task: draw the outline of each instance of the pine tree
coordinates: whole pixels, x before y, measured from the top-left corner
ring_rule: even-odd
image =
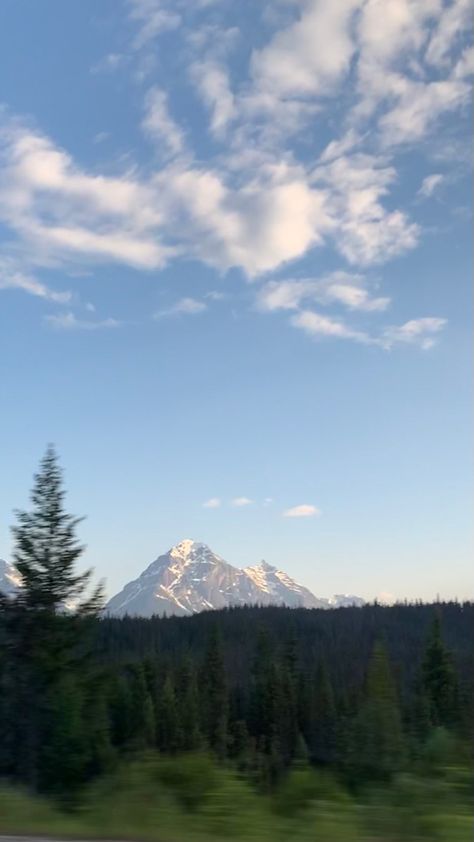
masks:
[[[16,602],[29,609],[53,612],[63,611],[73,604],[76,614],[85,614],[98,611],[102,600],[102,589],[99,584],[90,597],[81,600],[92,576],[91,570],[76,574],[75,564],[85,549],[76,538],[76,528],[83,518],[76,518],[66,513],[63,506],[65,494],[62,484],[62,473],[54,447],[50,444],[41,463],[39,472],[35,476],[31,495],[32,511],[16,510],[17,524],[12,529],[14,540],[13,558],[17,569],[21,576],[23,586],[19,592]]]
[[[210,748],[219,759],[224,759],[227,753],[228,735],[228,702],[227,685],[224,665],[221,639],[217,627],[214,627],[211,633],[203,666],[202,677],[201,696],[203,704],[203,730]]]
[[[152,699],[146,683],[145,670],[143,663],[137,663],[129,667],[130,707],[129,712],[129,743],[135,749],[142,749],[151,748],[155,743],[156,734],[155,725],[155,713]]]
[[[377,642],[374,647],[368,671],[366,697],[354,722],[349,751],[349,765],[356,774],[356,779],[372,778],[379,779],[388,778],[401,767],[404,756],[404,741],[399,704],[387,654],[384,646]]]
[[[312,723],[311,746],[313,757],[317,762],[327,764],[334,761],[336,752],[336,712],[333,689],[330,680],[325,660],[321,659],[314,679],[312,705]]]
[[[158,706],[157,717],[157,737],[158,747],[164,752],[173,753],[177,751],[181,748],[183,740],[179,719],[177,701],[174,686],[171,675],[167,674],[161,692]]]
[[[459,709],[458,690],[456,676],[451,657],[442,640],[440,619],[437,615],[434,620],[428,641],[422,665],[422,682],[428,701],[431,722],[432,726],[441,726],[450,728],[456,725],[459,719]]]
[[[54,449],[49,447],[36,476],[32,493],[32,511],[17,511],[18,524],[13,527],[14,545],[13,557],[23,583],[15,599],[4,605],[6,633],[5,654],[6,667],[4,689],[14,721],[11,730],[13,745],[9,752],[10,773],[34,788],[54,785],[55,775],[59,781],[63,760],[58,749],[58,769],[54,770],[53,754],[48,754],[49,744],[79,740],[79,724],[76,736],[67,736],[66,705],[71,703],[71,730],[80,718],[77,713],[75,692],[82,692],[76,679],[80,674],[83,687],[87,679],[90,623],[101,602],[101,588],[96,588],[91,597],[83,598],[92,572],[76,573],[75,564],[83,550],[75,535],[78,520],[65,512],[61,472]],[[72,783],[72,766],[62,775]],[[69,611],[74,601],[74,612]],[[57,718],[57,727],[52,719]]]
[[[191,751],[197,749],[202,743],[199,720],[199,700],[198,687],[195,670],[189,658],[186,658],[178,671],[176,685],[176,697],[181,736],[181,745],[184,751]]]

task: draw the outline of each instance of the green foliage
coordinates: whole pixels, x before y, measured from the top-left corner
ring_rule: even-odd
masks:
[[[440,726],[451,727],[457,724],[459,719],[458,690],[455,672],[451,657],[442,640],[440,619],[437,615],[434,620],[424,658],[422,667],[423,685],[429,707],[431,722],[434,726]]]
[[[54,448],[50,444],[42,460],[39,471],[36,475],[31,495],[32,511],[16,510],[17,524],[12,529],[14,540],[13,560],[22,578],[23,586],[18,596],[18,602],[29,608],[44,611],[62,611],[72,599],[75,603],[75,609],[79,614],[95,611],[100,607],[102,594],[100,585],[88,600],[80,601],[91,577],[91,570],[77,575],[74,566],[84,549],[77,540],[75,532],[81,520],[66,513],[63,507],[65,492],[62,487],[62,474]]]
[[[165,758],[149,754],[131,763],[123,764],[113,773],[97,781],[84,792],[81,800],[66,812],[16,790],[0,788],[0,833],[39,833],[53,837],[140,839],[161,842],[207,842],[233,838],[237,842],[286,842],[291,839],[303,842],[364,842],[384,840],[400,842],[470,842],[472,829],[471,778],[467,766],[452,767],[443,781],[437,776],[398,775],[387,785],[378,784],[361,790],[356,797],[350,795],[331,774],[300,767],[282,781],[272,799],[258,794],[236,774],[206,755],[194,754]],[[459,779],[464,776],[465,788],[459,788]]]
[[[386,651],[382,644],[375,644],[368,671],[366,696],[354,722],[349,749],[349,765],[355,780],[384,779],[390,776],[402,767],[404,756],[404,742],[400,712],[396,691]]]

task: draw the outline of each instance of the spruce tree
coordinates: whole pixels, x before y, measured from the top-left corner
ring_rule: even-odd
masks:
[[[54,788],[62,776],[72,786],[72,777],[81,778],[81,752],[78,747],[78,765],[65,768],[63,753],[70,753],[70,746],[82,744],[82,712],[78,699],[87,680],[88,670],[89,619],[94,616],[101,602],[101,588],[96,588],[91,597],[85,599],[84,594],[92,572],[76,573],[75,564],[83,550],[75,535],[79,520],[65,512],[62,474],[54,449],[49,446],[33,485],[31,511],[17,511],[17,524],[13,527],[14,547],[13,557],[22,582],[16,598],[5,603],[6,644],[5,649],[6,672],[3,689],[13,718],[10,731],[13,741],[9,754],[10,773],[34,788]],[[70,705],[70,727],[66,722]]]
[[[83,518],[76,518],[65,511],[62,473],[54,447],[50,444],[41,462],[39,471],[35,476],[31,497],[32,511],[16,510],[17,523],[12,529],[14,540],[13,560],[22,580],[22,586],[17,597],[18,604],[29,609],[53,612],[63,611],[73,607],[76,614],[85,614],[97,611],[101,604],[103,590],[99,584],[90,597],[82,599],[89,583],[92,571],[76,573],[75,564],[84,551],[76,536],[76,528]]]
[[[371,660],[369,664],[365,699],[354,721],[349,751],[349,765],[359,781],[365,778],[382,779],[387,778],[400,769],[403,761],[405,748],[399,704],[386,650],[382,644],[378,643],[374,646]]]
[[[209,638],[206,655],[203,663],[201,694],[203,706],[203,730],[208,742],[209,747],[219,759],[224,759],[227,753],[228,741],[228,701],[227,684],[224,665],[221,639],[218,629],[214,627]]]
[[[428,700],[431,725],[451,728],[459,722],[459,709],[458,690],[456,676],[451,657],[442,639],[440,617],[436,616],[433,622],[422,665],[422,684]]]

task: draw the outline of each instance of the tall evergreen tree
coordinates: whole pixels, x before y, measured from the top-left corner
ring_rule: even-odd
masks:
[[[349,764],[358,779],[371,778],[381,779],[389,777],[401,767],[404,755],[404,741],[399,704],[387,654],[384,645],[377,643],[374,648],[368,671],[366,697],[355,719],[349,752]]]
[[[79,520],[65,512],[62,475],[54,449],[49,447],[34,481],[31,511],[17,511],[17,524],[13,527],[14,547],[13,557],[23,583],[15,599],[4,603],[6,633],[5,670],[2,692],[6,694],[8,708],[14,712],[10,730],[13,741],[8,760],[10,772],[33,787],[55,786],[54,781],[60,777],[62,759],[58,744],[64,737],[64,751],[69,751],[69,743],[79,738],[81,713],[77,699],[81,689],[75,678],[80,674],[83,686],[86,679],[89,632],[88,619],[94,616],[101,602],[100,585],[89,598],[84,596],[92,572],[76,573],[75,565],[83,550],[76,537],[75,531]],[[71,731],[65,723],[65,706],[71,702]],[[55,744],[55,751],[48,754],[47,745]],[[53,755],[57,757],[58,769],[53,769]],[[48,773],[44,768],[47,756]]]
[[[436,616],[433,622],[422,665],[422,684],[428,700],[429,710],[432,725],[450,728],[456,725],[459,719],[458,690],[455,672],[451,657],[442,639],[440,617]]]
[[[208,744],[211,749],[220,759],[224,759],[227,753],[228,739],[228,699],[227,684],[222,649],[221,638],[217,627],[214,627],[211,632],[203,665],[201,691],[203,718],[203,730],[207,738]]]
[[[57,612],[73,607],[77,614],[94,612],[101,606],[102,590],[100,584],[90,597],[81,600],[92,576],[92,570],[76,573],[75,564],[85,549],[76,538],[76,528],[83,518],[75,518],[64,510],[65,492],[63,488],[62,473],[54,447],[50,444],[42,460],[39,471],[35,476],[31,497],[32,511],[16,510],[17,524],[12,527],[14,542],[13,558],[17,569],[21,576],[23,586],[17,595],[17,603],[30,609]]]

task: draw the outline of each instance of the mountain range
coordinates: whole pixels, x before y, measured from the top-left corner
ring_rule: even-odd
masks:
[[[364,599],[350,595],[336,595],[329,599],[318,597],[283,572],[263,561],[259,565],[242,569],[235,567],[216,554],[205,544],[186,539],[177,544],[150,564],[138,578],[129,583],[107,603],[105,610],[109,614],[118,616],[131,615],[141,616],[164,615],[188,615],[207,610],[247,604],[272,605],[283,605],[291,607],[325,608],[364,604]]]
[[[108,601],[104,610],[107,615],[118,616],[189,615],[203,611],[233,606],[256,604],[261,605],[282,605],[290,607],[326,608],[365,604],[363,598],[351,595],[336,595],[330,598],[317,597],[308,589],[298,583],[287,574],[263,561],[258,565],[241,569],[230,564],[214,552],[205,544],[188,539],[177,544],[150,564],[142,573]],[[22,584],[19,575],[12,565],[0,559],[0,591],[12,596]]]

